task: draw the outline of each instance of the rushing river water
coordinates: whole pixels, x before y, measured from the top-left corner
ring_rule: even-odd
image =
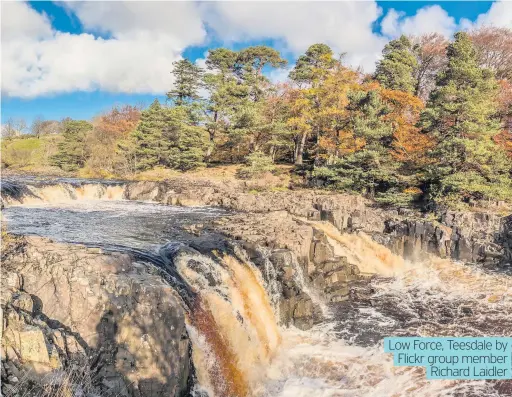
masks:
[[[383,353],[382,337],[396,335],[447,336],[510,336],[512,332],[512,279],[508,275],[493,273],[445,260],[426,259],[423,263],[409,264],[395,257],[397,265],[393,277],[376,277],[370,281],[354,285],[350,301],[329,306],[330,317],[309,331],[278,328],[268,305],[269,300],[253,273],[231,259],[226,263],[234,277],[252,290],[234,292],[232,287],[223,293],[251,297],[251,303],[258,306],[258,312],[237,309],[253,326],[255,334],[243,343],[238,333],[248,331],[247,325],[223,335],[224,343],[239,343],[230,359],[239,358],[236,377],[244,376],[251,385],[250,394],[255,396],[284,397],[373,396],[377,397],[496,396],[512,395],[511,382],[459,381],[426,381],[423,369],[408,367],[393,367],[391,355]],[[43,203],[10,206],[3,211],[9,230],[14,233],[46,236],[58,241],[107,246],[125,246],[154,252],[162,245],[170,241],[186,242],[190,237],[183,227],[226,214],[223,210],[211,208],[183,208],[144,202],[113,200],[69,200],[65,202]],[[242,326],[232,317],[233,307],[219,301],[217,291],[204,292],[202,300],[215,309],[215,314],[226,330]],[[194,343],[194,360],[199,368],[201,360],[206,371],[219,356],[214,357],[200,346],[206,341],[201,334],[208,331],[198,327],[189,328]],[[361,263],[374,261],[381,248],[373,246],[362,253],[353,248]],[[198,395],[205,391],[221,390],[199,374],[199,384],[194,392]],[[178,270],[191,284],[198,282],[197,275],[184,266]],[[253,342],[264,334],[265,349]],[[229,284],[229,280],[217,271],[215,275]],[[211,315],[200,312],[197,316]]]

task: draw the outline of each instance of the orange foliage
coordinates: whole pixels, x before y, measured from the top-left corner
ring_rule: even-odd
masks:
[[[318,99],[318,105],[319,109],[315,115],[316,122],[321,132],[318,142],[319,149],[321,157],[326,158],[333,156],[338,156],[356,151],[360,149],[364,146],[364,140],[359,138],[354,137],[353,132],[345,130],[349,115],[346,108],[349,102],[348,97],[348,91],[357,88],[358,74],[350,69],[341,66],[331,74],[317,90],[315,93]]]
[[[512,158],[512,84],[507,80],[501,80],[499,83],[500,89],[498,99],[498,112],[503,125],[504,130],[493,138],[498,145],[504,148],[508,156]]]
[[[433,147],[434,143],[431,137],[421,133],[416,126],[420,113],[424,106],[422,101],[417,97],[409,93],[399,91],[383,89],[381,92],[382,97],[389,105],[392,111],[385,117],[393,124],[394,131],[391,155],[397,160],[414,165],[419,165],[424,164],[427,160],[426,154],[429,149]]]
[[[95,125],[95,131],[99,138],[105,138],[101,140],[115,140],[125,138],[135,129],[140,119],[140,109],[134,106],[126,105],[120,108],[115,107],[109,112],[104,114],[97,119]]]
[[[502,131],[502,132],[495,136],[494,139],[496,143],[502,147],[510,158],[512,159],[512,132],[508,131]]]

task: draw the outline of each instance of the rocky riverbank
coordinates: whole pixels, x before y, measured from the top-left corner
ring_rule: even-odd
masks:
[[[176,179],[168,182],[119,182],[104,184],[85,181],[69,181],[9,187],[2,192],[3,202],[10,206],[27,201],[76,200],[80,198],[146,200],[170,205],[193,206],[203,205],[218,206],[235,211],[233,215],[185,227],[191,237],[187,247],[215,261],[221,255],[233,255],[241,261],[248,260],[258,267],[280,323],[306,330],[329,315],[327,304],[350,300],[352,283],[362,283],[374,274],[391,275],[390,269],[400,258],[417,259],[429,253],[442,257],[495,267],[510,267],[512,260],[512,217],[489,213],[446,211],[435,216],[396,210],[385,210],[357,196],[307,190],[254,192],[241,182],[237,185],[217,181]],[[187,393],[194,378],[190,336],[187,327],[190,302],[163,271],[168,264],[164,259],[160,268],[136,255],[60,243],[37,237],[15,238],[3,253],[2,300],[4,319],[2,332],[3,392],[7,395],[23,395],[28,389],[39,390],[85,387],[88,395],[158,396],[163,394],[177,396]],[[197,271],[194,254],[180,256],[180,250],[169,250],[170,259],[184,257],[185,267]],[[368,261],[361,252],[370,251],[376,261]]]
[[[387,246],[394,252],[408,259],[415,259],[424,252],[432,253],[441,257],[472,263],[483,263],[489,266],[512,267],[512,216],[506,212],[457,211],[445,210],[438,213],[424,213],[408,210],[388,210],[380,208],[370,201],[358,196],[306,190],[250,193],[242,183],[235,185],[225,182],[212,182],[205,180],[177,180],[169,182],[139,182],[126,185],[126,199],[148,199],[167,204],[182,205],[213,205],[248,213],[263,213],[283,211],[291,215],[312,220],[329,221],[341,232],[353,233],[360,230],[371,236],[378,242]]]

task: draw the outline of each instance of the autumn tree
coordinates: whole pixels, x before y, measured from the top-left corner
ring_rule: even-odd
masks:
[[[319,111],[315,114],[316,122],[319,126],[320,135],[319,140],[319,156],[321,159],[320,163],[332,164],[336,158],[355,151],[362,145],[362,140],[354,136],[352,132],[347,126],[350,120],[350,113],[347,109],[349,102],[349,93],[359,88],[358,79],[358,73],[339,64],[325,79],[318,88],[318,97]]]
[[[512,29],[489,26],[484,26],[470,32],[470,38],[476,50],[478,63],[481,67],[489,69],[493,71],[498,79],[507,79],[512,80]]]
[[[51,164],[57,166],[66,171],[75,171],[84,166],[88,156],[86,141],[87,134],[93,129],[93,125],[87,121],[81,120],[66,120],[63,125],[63,141],[58,144],[58,153],[51,157]]]
[[[389,89],[398,90],[411,93],[415,92],[417,86],[416,71],[418,67],[418,63],[413,50],[413,46],[411,42],[406,36],[402,35],[400,38],[391,41],[383,48],[383,59],[378,62],[375,74],[376,80],[380,82],[382,86]]]
[[[437,76],[447,64],[446,49],[449,43],[443,35],[437,33],[423,34],[422,36],[413,38],[413,47],[417,60],[416,79],[417,83],[414,92],[416,96],[426,102],[431,92],[435,87]]]
[[[500,124],[496,117],[496,104],[497,86],[492,71],[479,67],[477,53],[467,33],[460,32],[455,35],[455,41],[449,45],[447,52],[448,62],[446,70],[439,75],[436,88],[432,93],[426,108],[421,117],[421,124],[424,131],[437,142],[431,153],[433,161],[428,168],[428,186],[430,199],[437,203],[445,203],[456,202],[461,199],[467,201],[484,198],[497,199],[511,196],[510,163],[505,154],[493,140],[500,130]]]
[[[419,98],[412,94],[401,91],[383,89],[381,92],[381,97],[388,107],[389,111],[385,118],[390,123],[393,130],[393,139],[391,145],[392,150],[391,155],[398,161],[402,163],[404,167],[402,171],[407,174],[411,174],[424,166],[429,160],[427,155],[433,144],[432,138],[421,132],[417,125],[419,120],[420,114],[424,107],[423,103]]]
[[[302,88],[301,92],[296,99],[296,103],[292,106],[294,112],[297,116],[290,121],[290,124],[299,134],[296,141],[295,160],[295,165],[302,165],[305,157],[307,140],[311,139],[309,159],[317,163],[320,159],[320,138],[322,134],[321,127],[319,121],[318,114],[321,110],[320,100],[321,92],[321,86],[335,68],[340,67],[340,62],[335,59],[332,49],[327,44],[314,44],[308,48],[304,55],[299,57],[294,68],[289,74],[289,78]]]
[[[499,83],[498,108],[498,115],[501,122],[501,132],[494,137],[495,142],[502,147],[510,158],[512,159],[512,84],[507,80],[501,80]]]
[[[350,114],[346,127],[353,137],[361,142],[357,149],[340,157],[331,165],[315,168],[314,175],[328,184],[336,188],[358,192],[370,197],[375,198],[380,193],[388,190],[397,183],[396,171],[397,165],[388,149],[393,139],[393,130],[391,125],[386,119],[389,109],[379,93],[378,86],[371,85],[349,92],[347,110]]]
[[[110,176],[117,174],[125,175],[133,172],[133,167],[128,166],[130,153],[123,150],[119,150],[119,145],[124,147],[139,122],[141,113],[139,107],[128,105],[120,107],[114,107],[109,111],[99,116],[93,121],[94,129],[87,135],[86,144],[90,155],[86,164],[87,169],[86,174],[103,177]]]

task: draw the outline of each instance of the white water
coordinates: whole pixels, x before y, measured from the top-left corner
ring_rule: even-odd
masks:
[[[382,337],[394,335],[455,336],[510,335],[512,327],[512,277],[502,274],[489,274],[480,269],[449,261],[426,258],[423,263],[407,263],[363,235],[341,235],[329,224],[315,223],[315,227],[325,232],[338,255],[345,256],[363,271],[387,276],[371,280],[367,301],[356,301],[328,306],[309,285],[299,265],[295,263],[297,282],[324,311],[326,322],[308,331],[279,327],[276,321],[276,303],[279,286],[275,283],[276,272],[271,263],[265,263],[266,286],[258,269],[241,253],[237,257],[220,254],[216,260],[194,253],[184,254],[178,262],[177,269],[200,296],[189,320],[188,329],[193,345],[193,357],[198,377],[196,392],[205,391],[212,397],[243,396],[266,397],[326,397],[330,396],[377,397],[499,396],[493,382],[465,381],[426,381],[422,368],[393,367],[391,355],[383,353]],[[206,216],[215,216],[215,210],[169,207],[148,203],[117,201],[120,196],[119,189],[101,189],[97,187],[67,192],[46,188],[37,192],[43,198],[24,201],[25,205],[6,209],[6,217],[13,231],[41,234],[66,241],[107,242],[132,246],[150,247],[181,236],[171,227],[182,219],[196,221]]]

